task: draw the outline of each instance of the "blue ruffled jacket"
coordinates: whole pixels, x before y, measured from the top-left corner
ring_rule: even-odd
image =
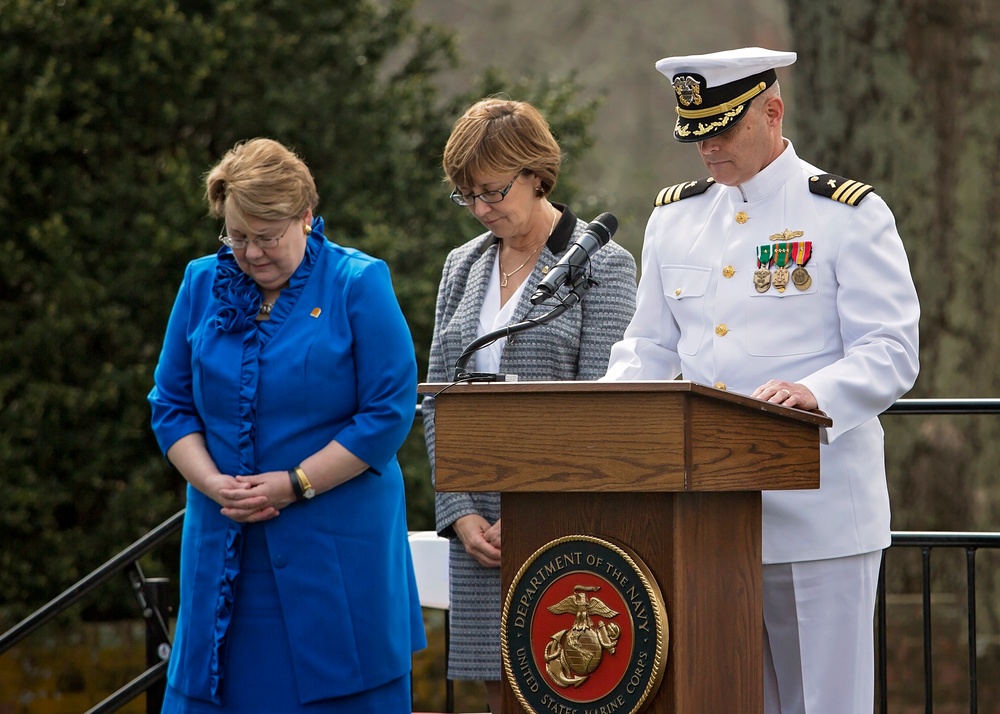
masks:
[[[394,294],[387,265],[362,253],[335,245],[322,237],[323,219],[316,219],[304,259],[265,322],[254,321],[261,293],[238,268],[229,248],[189,263],[170,318],[150,398],[154,433],[164,454],[181,436],[203,432],[211,456],[224,474],[251,474],[291,468],[335,439],[372,467],[351,481],[287,509],[264,526],[287,628],[302,702],[355,693],[400,677],[411,669],[411,653],[426,644],[407,537],[403,481],[395,454],[412,426],[416,396],[416,367],[411,336]],[[190,697],[218,701],[225,637],[239,565],[242,526],[221,515],[216,503],[188,485],[181,553],[180,606],[168,677],[171,685]]]

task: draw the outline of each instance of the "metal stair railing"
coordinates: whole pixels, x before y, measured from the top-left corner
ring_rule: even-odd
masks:
[[[162,612],[162,592],[167,580],[160,578],[146,579],[139,565],[139,559],[179,531],[183,524],[184,510],[181,510],[9,630],[0,637],[0,656],[95,589],[121,572],[126,573],[146,623],[147,641],[147,670],[90,710],[86,714],[101,714],[114,711],[165,679],[171,646],[167,621]],[[159,712],[159,703],[151,701],[157,698],[147,696],[147,712]],[[151,650],[156,653],[155,658],[150,658]]]

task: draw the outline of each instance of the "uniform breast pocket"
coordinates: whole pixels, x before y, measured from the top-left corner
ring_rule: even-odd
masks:
[[[680,353],[691,355],[696,354],[703,339],[706,327],[705,311],[706,307],[706,297],[712,269],[698,266],[680,265],[660,265],[660,275],[665,301],[681,330],[677,348]]]
[[[778,292],[772,289],[764,293],[753,292],[747,303],[747,347],[749,355],[760,356],[782,356],[808,354],[823,351],[826,331],[823,313],[822,295],[815,290]]]

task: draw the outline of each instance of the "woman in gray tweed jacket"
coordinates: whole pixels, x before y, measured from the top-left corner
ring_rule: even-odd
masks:
[[[456,123],[444,152],[443,168],[454,189],[452,201],[467,208],[488,230],[451,252],[446,259],[438,293],[428,375],[429,382],[451,382],[457,359],[468,344],[486,332],[523,320],[533,308],[529,300],[543,277],[587,227],[566,206],[548,201],[558,176],[562,154],[543,117],[529,103],[489,98],[472,105]],[[491,712],[500,712],[500,496],[495,493],[437,493],[436,498],[437,532],[450,540],[450,640],[448,674],[451,680],[484,680]],[[589,290],[580,304],[549,323],[477,351],[468,370],[516,374],[520,380],[594,380],[606,374],[611,346],[622,337],[635,309],[636,268],[633,256],[612,240],[594,255],[590,268],[599,285]],[[427,397],[423,404],[426,441],[433,472],[435,439],[433,397]],[[547,311],[535,306],[532,317]]]

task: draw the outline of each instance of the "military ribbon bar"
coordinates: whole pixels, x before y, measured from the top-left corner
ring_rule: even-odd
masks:
[[[757,246],[757,261],[758,269],[754,272],[753,279],[754,285],[757,292],[762,293],[766,292],[770,288],[771,282],[771,273],[769,268],[772,258],[772,244],[767,244]]]
[[[793,260],[797,266],[792,272],[791,277],[792,282],[795,287],[800,290],[807,290],[812,284],[812,279],[805,267],[811,256],[812,245],[811,241],[801,241],[792,243],[791,253]]]

